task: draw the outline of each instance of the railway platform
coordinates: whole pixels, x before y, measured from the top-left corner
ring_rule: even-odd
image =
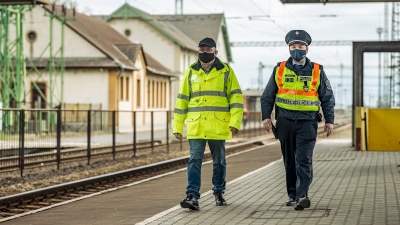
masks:
[[[230,155],[227,159],[227,188],[225,196],[228,202],[228,206],[215,206],[214,197],[211,191],[211,164],[207,161],[203,166],[201,197],[199,201],[200,211],[194,211],[181,208],[178,203],[185,196],[186,170],[182,169],[165,174],[91,196],[85,196],[71,202],[40,209],[37,213],[32,212],[3,222],[3,224],[33,224],[37,225],[58,224],[88,225],[133,224],[294,224],[396,224],[400,224],[400,156],[400,152],[375,152],[355,151],[351,146],[351,131],[349,125],[346,129],[338,130],[329,138],[319,137],[314,154],[314,179],[309,192],[311,207],[302,211],[297,211],[284,204],[287,199],[285,183],[285,174],[278,141],[274,141],[247,151]]]

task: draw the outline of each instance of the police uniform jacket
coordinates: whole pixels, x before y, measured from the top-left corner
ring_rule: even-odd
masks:
[[[334,111],[335,101],[333,93],[332,88],[322,66],[320,66],[320,85],[318,89],[318,95],[326,123],[334,124]],[[278,91],[278,87],[275,81],[275,77],[276,71],[279,67],[280,63],[278,63],[274,68],[273,72],[265,89],[261,97],[262,120],[269,118],[271,118],[271,114],[275,103],[276,95]],[[278,117],[282,117],[294,120],[315,120],[316,118],[317,112],[313,111],[304,111],[290,110],[279,107],[276,107],[276,112]],[[292,58],[290,57],[286,63],[286,68],[295,72],[297,76],[301,75],[305,76],[309,75],[311,76],[314,63],[307,58],[305,65],[299,68],[294,67]]]
[[[174,111],[174,122],[173,133],[182,133],[185,120],[187,127],[187,139],[227,140],[232,138],[232,134],[229,127],[233,127],[239,130],[242,122],[243,108],[243,99],[241,89],[234,71],[225,63],[216,58],[216,59],[208,74],[203,70],[199,61],[191,65],[187,70],[181,83],[179,92]]]

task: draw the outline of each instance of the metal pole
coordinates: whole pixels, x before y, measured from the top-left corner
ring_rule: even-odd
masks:
[[[16,6],[16,41],[16,71],[14,84],[15,92],[16,108],[21,108],[21,104],[23,100],[24,87],[25,77],[25,61],[23,49],[23,16],[24,6]]]
[[[154,150],[154,111],[151,111],[151,144],[152,154]]]
[[[134,157],[136,157],[137,145],[137,141],[136,126],[136,113],[134,110],[133,115],[133,120],[134,124],[133,131],[133,143]]]
[[[3,57],[0,57],[1,62],[2,66],[2,73],[3,79],[0,79],[2,82],[2,92],[1,99],[4,108],[10,108],[10,71],[10,63],[9,40],[9,23],[10,23],[9,19],[10,13],[7,7],[0,7],[1,21],[0,25],[2,29],[0,33],[4,39],[0,42],[3,46],[2,51]],[[10,122],[9,116],[3,117],[3,125],[3,131]],[[13,113],[10,110],[8,113],[9,114]]]
[[[112,111],[112,150],[113,160],[115,160],[115,155],[116,139],[116,111],[114,111],[116,110]]]
[[[55,17],[54,14],[51,14],[50,17],[50,38],[49,49],[50,55],[49,64],[49,93],[49,107],[52,108],[53,108],[53,81],[54,65],[53,46],[53,21]]]
[[[343,64],[340,64],[341,71],[340,80],[341,80],[340,83],[340,108],[343,109],[344,109],[344,104],[343,99],[344,95],[343,80],[343,68],[344,68]]]
[[[378,85],[378,108],[382,107],[381,90],[382,83],[381,70],[381,52],[379,52],[378,55],[378,78],[379,76]],[[377,28],[377,32],[379,36],[379,41],[381,41],[381,34],[383,30],[382,28]]]
[[[91,151],[91,112],[90,108],[87,112],[87,155],[88,163],[86,164],[90,165]]]
[[[64,100],[64,82],[65,64],[64,50],[65,38],[65,28],[66,18],[63,18],[61,21],[61,34],[62,32],[61,39],[62,37],[61,44],[60,54],[61,60],[61,69],[60,67],[61,85],[60,104],[63,104]]]
[[[166,111],[166,138],[167,150],[168,155],[169,153],[169,111]]]
[[[57,148],[57,170],[61,169],[60,168],[61,158],[61,126],[62,121],[61,114],[61,106],[60,106],[57,111],[57,126],[56,130]]]
[[[68,111],[64,111],[63,116],[63,124],[66,123],[66,116],[67,112]],[[64,134],[66,131],[66,130],[65,126],[62,127]],[[64,104],[63,103],[64,107],[62,107],[59,109],[64,108],[62,109],[66,110],[65,103]]]
[[[19,111],[20,113],[20,132],[19,130],[20,135],[19,146],[20,152],[19,156],[20,154],[20,174],[21,178],[23,176],[24,164],[24,139],[25,125],[24,120],[25,122],[25,110],[23,109]]]

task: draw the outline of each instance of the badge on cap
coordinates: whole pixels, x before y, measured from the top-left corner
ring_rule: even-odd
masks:
[[[298,33],[300,32],[296,31],[296,35],[300,34]]]

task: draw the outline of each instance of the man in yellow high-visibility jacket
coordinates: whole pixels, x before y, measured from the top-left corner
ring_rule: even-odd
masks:
[[[213,161],[213,174],[212,181],[216,204],[218,206],[227,205],[223,195],[226,187],[225,179],[226,175],[225,144],[225,140],[232,139],[232,133],[238,133],[242,121],[243,109],[243,99],[241,89],[235,74],[231,67],[217,58],[216,42],[211,38],[205,38],[199,42],[198,56],[199,60],[191,65],[186,71],[181,84],[174,111],[174,120],[173,133],[177,139],[182,139],[183,126],[186,119],[187,131],[187,137],[190,147],[190,159],[188,163],[187,171],[188,181],[186,189],[186,198],[179,202],[183,208],[187,208],[195,210],[199,209],[198,199],[200,198],[201,174],[201,169],[202,161],[207,141],[211,152]]]
[[[286,203],[287,206],[294,206],[294,210],[302,210],[310,207],[311,203],[308,194],[309,187],[313,178],[312,157],[317,135],[318,122],[322,121],[319,112],[321,105],[325,120],[324,128],[328,136],[332,133],[333,129],[335,100],[330,82],[325,74],[322,66],[317,63],[311,61],[305,56],[308,52],[308,48],[312,40],[309,34],[303,30],[292,30],[286,35],[285,40],[289,46],[289,50],[291,57],[286,61],[281,62],[277,64],[263,93],[261,99],[262,118],[265,130],[269,132],[272,127],[271,119],[271,115],[274,105],[276,105],[275,117],[277,118],[276,128],[281,147],[286,173],[286,183],[289,199]]]

